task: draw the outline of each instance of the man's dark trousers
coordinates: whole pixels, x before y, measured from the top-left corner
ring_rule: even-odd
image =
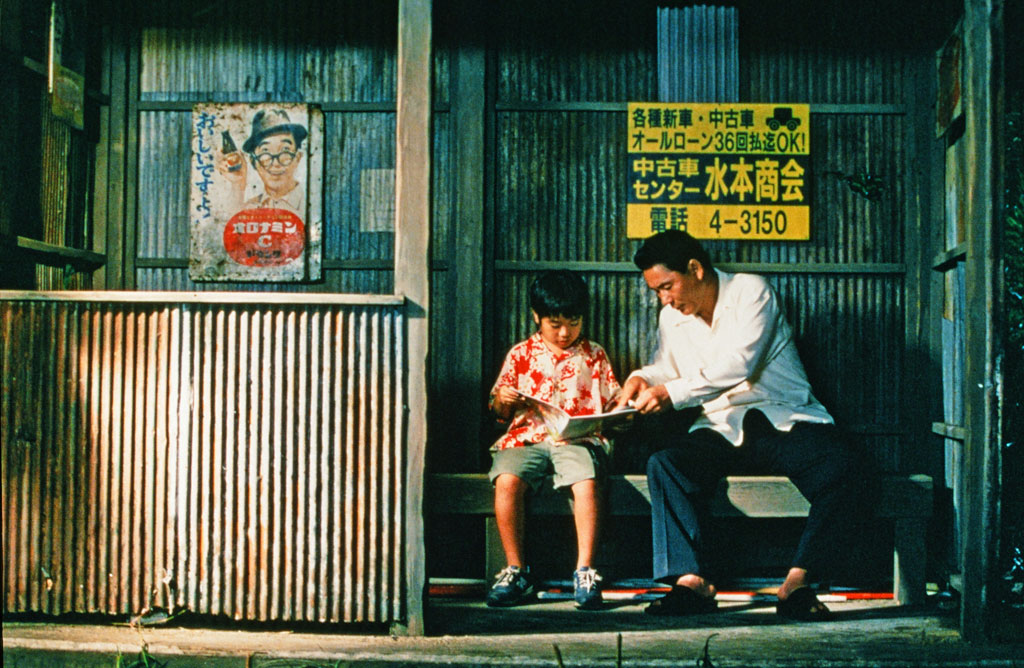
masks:
[[[865,512],[862,503],[867,484],[862,463],[853,453],[846,438],[834,425],[798,423],[788,432],[777,431],[759,410],[750,410],[744,417],[744,442],[738,447],[713,430],[701,429],[688,433],[664,434],[668,448],[654,453],[647,462],[647,475],[652,507],[653,571],[654,579],[674,582],[677,577],[685,574],[708,575],[700,528],[701,515],[719,480],[726,475],[787,475],[810,503],[809,515],[791,566],[807,569],[811,577],[825,576],[845,552],[857,524],[854,520]]]

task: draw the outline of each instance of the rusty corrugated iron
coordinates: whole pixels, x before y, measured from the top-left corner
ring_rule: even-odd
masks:
[[[394,237],[393,232],[362,229],[360,187],[363,171],[395,168],[395,104],[397,85],[397,7],[395,3],[334,2],[326,13],[317,4],[299,3],[285,7],[264,1],[250,4],[243,16],[229,6],[209,6],[196,18],[174,5],[148,7],[139,36],[139,101],[138,220],[147,222],[137,226],[135,287],[145,290],[232,291],[272,292],[290,291],[391,294],[393,281],[391,262]],[[261,102],[270,101],[313,103],[325,107],[325,128],[323,201],[325,277],[322,283],[285,285],[191,282],[181,262],[189,257],[188,199],[190,147],[189,111],[180,109],[180,102]],[[448,154],[445,124],[438,124],[436,150]],[[440,53],[437,67],[443,78],[447,72],[447,55]],[[436,210],[439,230],[444,234],[448,214]],[[447,97],[446,77],[434,89]],[[435,209],[442,209],[444,198],[439,198]],[[355,261],[363,266],[336,264]]]
[[[908,156],[908,120],[903,111],[906,62],[902,54],[868,55],[770,48],[771,36],[756,36],[740,55],[749,91],[744,97],[758,102],[805,101],[812,105],[811,240],[803,242],[706,241],[706,245],[717,262],[775,265],[766,276],[778,287],[794,325],[817,394],[844,424],[856,426],[884,469],[900,471],[905,417],[900,414],[905,348],[905,276],[897,269],[906,263]],[[577,84],[561,74],[569,61],[548,62],[523,56],[528,38],[508,35],[497,65],[502,77],[496,121],[494,255],[495,259],[494,348],[484,367],[490,381],[506,348],[532,330],[525,293],[529,280],[545,267],[608,262],[609,269],[582,268],[597,303],[587,329],[608,349],[617,371],[627,372],[644,361],[654,345],[645,328],[653,327],[654,311],[638,294],[644,287],[629,265],[639,242],[624,238],[626,184],[615,169],[625,161],[624,112],[517,105],[517,95],[540,102],[572,100]],[[628,99],[653,99],[658,92],[655,84],[614,67],[595,74],[608,91],[638,86]],[[855,193],[842,177],[875,176],[884,182],[884,196],[874,201]],[[550,89],[528,89],[523,82],[538,80],[540,67],[550,67]],[[817,104],[865,106],[814,113]],[[800,271],[798,264],[819,265],[821,270]]]
[[[663,102],[736,102],[739,98],[739,11],[734,7],[702,6],[657,9],[658,57],[658,84],[659,100]]]
[[[8,301],[0,301],[2,381],[3,533],[5,549],[4,612],[131,614],[152,606],[259,621],[390,622],[402,617],[404,459],[403,440],[404,371],[401,310],[393,306],[157,304]]]

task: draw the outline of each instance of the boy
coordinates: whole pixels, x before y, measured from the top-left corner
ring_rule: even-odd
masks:
[[[596,542],[600,491],[597,481],[596,458],[605,456],[610,444],[601,434],[569,442],[552,441],[539,415],[529,409],[516,391],[556,404],[573,416],[600,413],[620,389],[603,348],[579,335],[590,298],[585,284],[577,274],[564,270],[543,273],[531,285],[529,295],[531,310],[539,331],[510,349],[490,396],[490,408],[503,420],[512,420],[505,435],[492,446],[493,462],[489,477],[495,487],[495,516],[508,565],[498,575],[487,597],[488,606],[511,606],[527,600],[534,592],[528,569],[523,563],[524,501],[527,488],[537,489],[547,474],[553,471],[555,488],[569,487],[573,494],[578,553],[574,582],[574,598],[578,609],[599,609],[602,605],[601,578],[592,564]]]

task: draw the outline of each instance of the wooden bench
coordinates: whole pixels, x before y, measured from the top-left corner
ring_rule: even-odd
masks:
[[[926,532],[928,520],[932,512],[932,479],[925,475],[892,475],[883,477],[874,511],[876,517],[894,521],[893,596],[899,604],[914,605],[925,602]],[[731,476],[722,480],[709,510],[715,517],[798,518],[807,516],[810,505],[788,478],[768,476]],[[432,515],[479,515],[487,520],[486,573],[495,573],[503,567],[504,563],[493,515],[493,489],[486,474],[428,474],[426,505]],[[607,512],[612,517],[650,517],[650,499],[645,475],[614,475],[609,478]],[[570,497],[547,486],[529,500],[530,515],[572,515]]]

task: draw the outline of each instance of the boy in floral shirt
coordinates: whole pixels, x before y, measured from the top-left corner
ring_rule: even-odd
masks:
[[[505,435],[492,446],[493,463],[489,476],[495,487],[495,516],[508,566],[500,572],[486,599],[489,606],[510,606],[525,601],[534,593],[529,572],[522,559],[525,526],[524,503],[527,488],[537,489],[546,476],[553,472],[555,488],[569,487],[573,493],[578,556],[574,580],[574,595],[577,608],[598,609],[602,606],[601,577],[592,565],[596,541],[600,492],[595,462],[609,450],[609,441],[600,434],[569,442],[552,440],[540,416],[526,404],[517,391],[557,405],[573,416],[600,413],[620,389],[603,347],[580,336],[590,297],[581,277],[564,269],[541,274],[529,288],[530,307],[539,331],[510,349],[490,395],[490,408],[503,420],[512,420]]]

